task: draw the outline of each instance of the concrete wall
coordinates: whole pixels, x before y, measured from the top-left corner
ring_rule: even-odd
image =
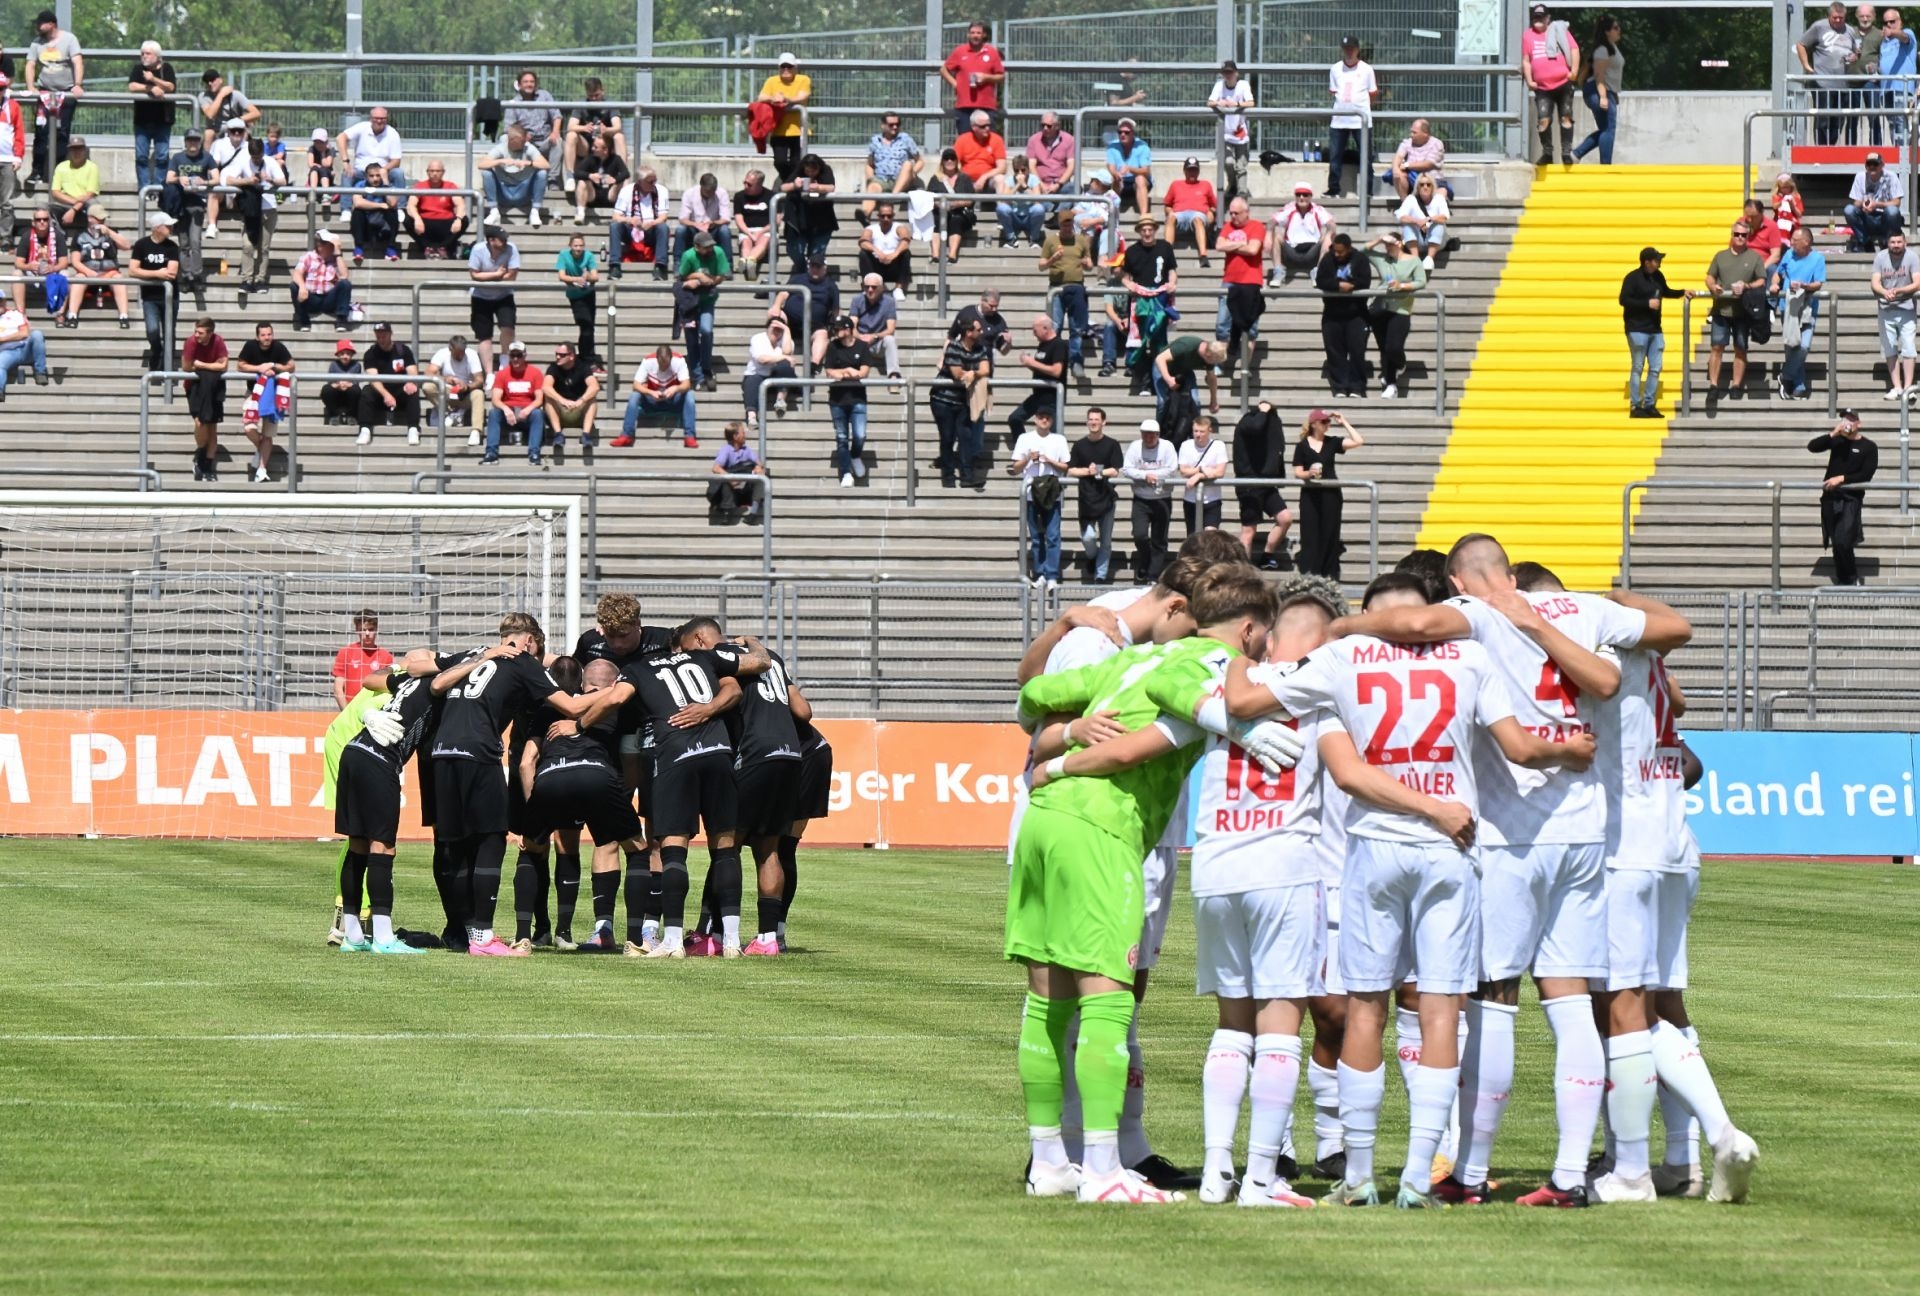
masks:
[[[1764,91],[1733,93],[1709,92],[1629,92],[1623,95],[1615,151],[1615,163],[1661,163],[1738,165],[1742,159],[1742,134],[1746,113],[1770,107],[1770,95]],[[1767,120],[1756,122],[1756,161],[1770,153],[1771,135]],[[1576,142],[1592,129],[1592,120],[1583,103],[1576,111]]]

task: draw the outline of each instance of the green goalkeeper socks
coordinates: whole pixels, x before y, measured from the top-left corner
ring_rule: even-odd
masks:
[[[1078,1002],[1081,1023],[1075,1062],[1075,1077],[1080,1092],[1086,1133],[1118,1131],[1125,1094],[1129,1065],[1127,1038],[1136,1003],[1130,992],[1118,991],[1083,997]]]
[[[1066,1047],[1068,1025],[1079,1001],[1046,999],[1029,991],[1027,996],[1019,1040],[1018,1071],[1024,1096],[1028,1125],[1035,1127],[1059,1127],[1062,1117],[1064,1078],[1063,1059]]]

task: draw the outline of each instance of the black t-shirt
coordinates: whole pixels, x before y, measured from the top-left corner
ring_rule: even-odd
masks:
[[[560,690],[537,657],[524,654],[481,661],[461,684],[449,691],[431,750],[433,757],[499,762],[504,754],[500,736],[511,719],[532,708],[535,704]]]
[[[552,740],[545,737],[549,728],[563,717],[551,707],[543,704],[529,716],[526,735],[537,747],[535,777],[554,769],[589,765],[602,767],[610,771],[618,771],[618,734],[611,717],[579,734],[568,733]]]
[[[743,696],[739,707],[726,714],[739,716],[734,735],[739,759],[743,764],[767,760],[800,760],[804,751],[790,705],[790,677],[779,654],[770,652],[772,666],[756,679],[742,681]]]
[[[276,339],[270,346],[262,347],[256,336],[245,344],[239,353],[238,362],[244,365],[260,365],[270,363],[283,368],[292,364],[292,357],[287,347]]]
[[[652,655],[625,667],[621,676],[630,683],[654,731],[655,764],[676,762],[716,751],[732,751],[726,725],[717,718],[695,728],[675,728],[667,722],[685,706],[713,701],[720,679],[736,676],[742,649],[725,643],[712,650],[669,651]]]
[[[951,323],[948,335],[949,339],[959,339],[970,322],[977,319],[982,323],[981,347],[990,355],[998,348],[999,342],[1009,331],[1006,319],[999,311],[984,312],[978,304],[971,304],[959,310]]]
[[[772,191],[764,188],[756,195],[743,190],[732,194],[732,210],[750,228],[765,228],[769,225]]]
[[[178,266],[181,254],[179,246],[171,237],[159,241],[147,235],[134,243],[131,253],[132,264],[150,271],[164,270],[169,263]],[[141,297],[148,300],[163,300],[166,295],[167,289],[165,280],[141,280]]]
[[[1158,240],[1151,246],[1135,243],[1129,247],[1124,255],[1123,268],[1126,275],[1142,287],[1157,288],[1165,285],[1176,266],[1175,254],[1170,244]]]
[[[598,628],[587,629],[580,635],[572,655],[584,667],[591,661],[606,660],[623,669],[648,657],[672,650],[673,633],[666,627],[642,625],[636,647],[623,653],[611,651],[605,636]],[[616,727],[619,735],[637,732],[643,733],[643,746],[652,746],[651,729],[637,696],[622,706],[617,714]]]
[[[135,101],[133,108],[133,123],[140,127],[171,127],[176,119],[176,107],[172,97],[154,98],[143,95]],[[127,77],[128,84],[146,84],[156,81],[171,83],[175,86],[175,94],[179,89],[178,78],[170,62],[162,60],[149,70],[136,58]]]
[[[556,364],[549,366],[546,372],[556,394],[566,400],[579,400],[585,393],[588,382],[592,375],[588,366],[577,358],[569,368]]]
[[[1307,439],[1303,437],[1295,443],[1291,464],[1297,468],[1309,468],[1318,463],[1322,470],[1321,479],[1331,481],[1337,478],[1337,458],[1344,448],[1344,437],[1330,432],[1324,437],[1321,451],[1315,452]]]
[[[605,174],[609,179],[605,188],[615,191],[630,178],[630,172],[626,164],[616,155],[611,154],[603,159],[595,158],[589,154],[581,158],[575,165],[575,178],[581,180],[586,180],[597,174]]]
[[[571,120],[583,126],[599,125],[605,127],[611,127],[613,114],[610,106],[589,108],[576,108],[570,111]]]
[[[822,356],[821,365],[822,370],[867,367],[871,370],[876,362],[871,349],[856,339],[847,343],[830,340]],[[844,379],[835,381],[830,390],[830,406],[853,406],[865,403],[867,396],[865,384],[858,380]]]
[[[30,224],[22,226],[16,240],[15,251],[18,258],[32,262],[37,252],[49,262],[64,261],[70,255],[65,229],[56,222],[50,222],[46,231],[36,235]]]
[[[1123,468],[1125,451],[1115,438],[1104,434],[1097,443],[1092,438],[1083,438],[1071,447],[1068,464],[1073,468],[1095,467],[1102,470]],[[1093,521],[1105,516],[1113,510],[1117,495],[1116,480],[1097,476],[1077,478],[1079,515],[1083,521]]]
[[[432,694],[431,677],[414,677],[403,671],[389,672],[387,682],[388,696],[381,710],[399,719],[405,732],[399,742],[389,747],[380,745],[363,731],[347,744],[370,752],[387,762],[398,780],[407,761],[421,745],[433,728],[439,712],[442,698]],[[461,654],[436,655],[436,667],[441,670],[449,669],[464,660]]]
[[[408,344],[396,341],[390,348],[383,348],[376,343],[367,348],[362,358],[364,372],[368,374],[399,374],[405,377],[407,368],[416,364],[415,356]],[[397,389],[397,385],[393,383],[382,384],[391,389]]]
[[[1057,336],[1038,345],[1035,350],[1034,357],[1037,362],[1047,365],[1056,365],[1060,366],[1058,378],[1048,379],[1038,374],[1034,375],[1039,382],[1050,383],[1065,382],[1067,375],[1067,364],[1070,353],[1068,343],[1065,338]]]
[[[830,233],[837,230],[839,223],[834,204],[827,198],[810,199],[804,196],[797,182],[783,201],[782,206],[789,231],[815,234]],[[821,187],[835,186],[836,180],[831,168],[823,163],[816,176],[799,178],[810,179],[814,185]]]

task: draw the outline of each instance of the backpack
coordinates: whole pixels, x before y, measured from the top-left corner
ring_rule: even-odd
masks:
[[[1773,331],[1773,317],[1772,306],[1763,287],[1748,288],[1741,294],[1737,309],[1747,320],[1750,345],[1761,345],[1770,341]]]

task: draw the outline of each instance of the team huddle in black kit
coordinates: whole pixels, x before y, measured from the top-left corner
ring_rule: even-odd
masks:
[[[808,821],[827,815],[832,749],[811,723],[811,708],[780,657],[752,638],[729,640],[713,618],[698,618],[675,629],[641,625],[638,601],[611,593],[598,601],[595,627],[582,634],[571,656],[547,657],[539,623],[524,613],[504,617],[497,646],[453,656],[418,649],[368,686],[388,693],[341,753],[336,789],[336,831],[348,839],[342,870],[342,950],[413,954],[435,946],[490,957],[520,957],[540,947],[656,958],[780,954],[797,879],[795,855]],[[434,877],[446,917],[440,935],[394,928],[392,859],[399,828],[403,766],[419,754],[422,820],[434,833]],[[503,942],[492,930],[509,834],[521,843],[514,871],[515,939]],[[687,931],[689,842],[704,830],[710,859],[696,924]],[[582,871],[582,828],[590,837],[591,932],[576,941],[573,931]],[[754,854],[757,933],[742,945],[743,845]],[[624,887],[627,939],[615,940],[614,913]],[[357,922],[363,894],[372,912],[370,933]]]

